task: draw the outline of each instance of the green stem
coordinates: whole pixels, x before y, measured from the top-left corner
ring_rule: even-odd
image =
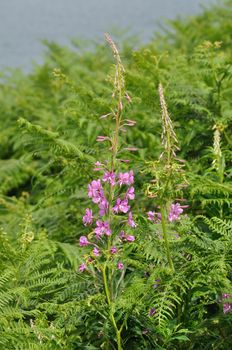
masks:
[[[107,302],[110,307],[111,304],[110,295],[108,286],[107,281],[106,270],[106,266],[105,264],[102,271],[103,275],[103,279],[105,291]]]
[[[112,138],[112,150],[111,163],[110,172],[115,172],[117,155],[118,151],[119,143],[119,134],[121,119],[121,114],[120,107],[122,102],[121,93],[121,89],[119,93],[119,94],[117,111],[115,115],[115,130],[114,134]],[[109,225],[111,222],[111,212],[114,199],[114,195],[115,189],[111,184],[108,185],[110,186],[109,193],[109,204],[108,215],[108,219]],[[108,250],[110,249],[111,245],[111,237],[108,237]]]
[[[162,204],[160,208],[161,214],[161,221],[163,234],[165,246],[166,250],[167,258],[169,265],[172,271],[174,271],[174,266],[171,258],[169,244],[168,240],[166,224],[165,219],[165,212],[164,207]]]
[[[178,303],[177,308],[177,316],[178,324],[182,323],[181,322],[182,312],[182,307],[181,303]],[[179,286],[177,289],[178,295],[180,298],[181,299],[182,299],[181,296],[181,291]]]
[[[122,350],[121,337],[122,326],[119,330],[118,328],[113,314],[111,308],[111,302],[109,289],[107,281],[106,269],[106,265],[105,264],[102,271],[103,275],[103,279],[105,291],[107,302],[109,306],[110,315],[110,319],[115,330],[117,340],[117,344],[118,350]]]
[[[188,317],[189,301],[190,301],[189,299],[191,294],[191,290],[188,290],[185,297],[184,304],[184,308],[182,320],[184,324],[187,321]]]

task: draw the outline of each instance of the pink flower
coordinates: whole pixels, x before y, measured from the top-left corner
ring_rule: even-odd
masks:
[[[88,239],[84,236],[81,236],[79,240],[79,243],[81,247],[84,246],[88,245],[89,243]]]
[[[135,147],[127,147],[129,148],[124,148],[124,150],[131,151],[136,151],[139,149]]]
[[[154,316],[156,312],[156,308],[151,308],[149,311],[149,315],[150,317]]]
[[[103,119],[108,117],[108,116],[112,114],[113,113],[110,113],[103,115],[100,117],[99,118],[99,119]]]
[[[151,211],[149,211],[148,213],[147,211],[148,220],[153,221],[155,220],[155,212]]]
[[[107,172],[109,171],[105,172],[102,178],[103,181],[106,182],[110,183],[113,187],[116,183],[116,174],[113,172]]]
[[[98,160],[96,163],[95,161],[95,166],[104,166],[104,164],[99,162]]]
[[[224,303],[223,306],[223,312],[224,314],[230,312],[232,309],[232,304],[230,303]]]
[[[117,247],[113,246],[112,248],[111,246],[110,253],[112,254],[116,254],[118,250]]]
[[[91,209],[87,208],[85,212],[85,215],[83,217],[83,222],[85,226],[89,224],[92,224],[93,222],[93,218],[92,211]]]
[[[117,267],[120,271],[121,270],[124,268],[124,264],[121,262],[120,261],[117,265]]]
[[[128,219],[128,225],[134,228],[137,226],[133,219],[133,217],[132,212],[129,212]]]
[[[123,125],[130,126],[134,126],[136,123],[136,121],[128,119],[124,120],[127,122]]]
[[[96,247],[94,247],[93,252],[93,253],[97,258],[100,254],[100,252],[98,248]]]
[[[135,199],[134,188],[135,187],[132,187],[128,188],[128,189],[126,193],[126,199],[134,200]]]
[[[161,278],[160,280],[159,278],[155,280],[155,285],[154,283],[153,288],[158,288],[161,282]]]
[[[83,262],[79,267],[79,272],[83,272],[86,268],[86,266]]]
[[[116,204],[112,209],[114,213],[118,213],[120,212],[127,213],[129,211],[130,207],[128,204],[128,200],[127,199],[121,200],[119,197],[116,201]]]
[[[132,242],[135,241],[135,237],[132,235],[128,235],[127,237],[126,235],[126,239],[128,242]]]
[[[125,232],[123,231],[121,231],[119,236],[121,237],[119,238],[125,238]]]
[[[110,137],[105,136],[101,136],[99,135],[96,140],[98,142],[103,142],[110,139],[108,138]]]
[[[125,96],[125,97],[128,101],[130,104],[132,101],[132,100],[128,93],[126,91]]]
[[[103,196],[103,191],[100,179],[96,180],[93,180],[88,186],[88,195],[90,199],[91,197],[94,203],[99,203],[101,200]]]
[[[229,303],[224,303],[223,306],[223,313],[225,314],[231,311],[232,311],[232,303],[227,302]],[[223,294],[222,295],[222,299],[227,299],[231,297],[230,294],[225,293]]]
[[[170,223],[171,222],[178,220],[180,215],[183,211],[183,210],[180,204],[178,203],[174,204],[171,204],[169,215],[168,219],[169,219]]]
[[[99,238],[103,235],[106,234],[108,237],[111,233],[111,229],[110,229],[108,221],[102,222],[104,221],[98,220],[97,220],[96,224],[97,226],[94,231],[95,233],[97,238]]]
[[[95,166],[94,171],[98,171],[102,170],[102,167],[104,167],[104,164],[103,164],[98,161],[95,163]]]
[[[160,221],[161,221],[161,213],[157,213],[152,211],[148,211],[150,212],[147,212],[148,220],[153,221],[151,222],[156,222],[156,223]]]
[[[225,293],[223,294],[222,295],[222,299],[225,299],[230,298],[230,294]]]
[[[120,186],[124,184],[126,185],[130,185],[134,183],[134,177],[133,170],[130,171],[125,173],[119,173],[118,178],[119,178],[119,182]]]
[[[232,309],[232,304],[230,303],[227,303],[223,304],[223,310],[224,314],[230,312]]]
[[[119,161],[125,163],[129,163],[130,161],[131,160],[127,160],[119,159]]]
[[[99,211],[99,215],[102,216],[106,215],[108,211],[109,205],[109,204],[105,198],[106,197],[103,197],[100,202],[99,205],[98,204],[100,210]]]

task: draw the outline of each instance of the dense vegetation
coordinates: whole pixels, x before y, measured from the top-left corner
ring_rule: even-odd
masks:
[[[164,33],[135,51],[133,39],[125,41],[119,51],[108,34],[104,43],[88,50],[82,49],[76,40],[71,50],[53,43],[48,43],[44,65],[36,66],[28,76],[19,71],[1,72],[0,107],[0,228],[0,266],[0,348],[9,350],[96,349],[179,349],[231,349],[232,339],[232,222],[231,207],[232,201],[231,164],[232,146],[232,56],[231,52],[232,14],[232,1],[228,0],[191,19],[173,21]]]

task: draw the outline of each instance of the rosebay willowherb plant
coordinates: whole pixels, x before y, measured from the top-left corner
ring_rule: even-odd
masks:
[[[117,297],[120,296],[127,268],[126,255],[126,246],[131,244],[135,241],[135,237],[132,231],[136,226],[131,209],[131,201],[135,200],[134,181],[134,174],[132,169],[125,171],[121,164],[127,164],[128,160],[120,159],[120,151],[122,151],[120,140],[121,133],[128,127],[134,126],[135,121],[126,119],[124,115],[124,108],[125,104],[131,103],[131,98],[125,89],[124,74],[124,68],[121,62],[118,50],[110,36],[106,33],[105,37],[112,50],[116,62],[113,83],[113,98],[116,102],[113,106],[110,113],[99,118],[107,118],[113,121],[114,128],[109,135],[101,135],[97,137],[97,142],[106,144],[109,149],[109,157],[95,163],[95,170],[98,175],[88,186],[88,196],[95,205],[94,209],[87,208],[83,217],[83,224],[88,227],[91,227],[91,231],[85,236],[81,236],[79,242],[80,246],[83,247],[84,259],[79,268],[80,273],[89,273],[93,276],[95,285],[103,286],[106,302],[108,306],[108,316],[115,333],[118,350],[122,349],[122,344],[121,333],[126,324],[127,318],[126,313],[120,318],[116,311],[116,307]],[[106,339],[105,348],[110,350],[112,346],[110,339]]]
[[[160,82],[159,87],[159,95],[161,108],[162,126],[162,133],[161,140],[162,138],[163,151],[157,161],[149,162],[149,167],[148,172],[150,172],[154,178],[148,186],[146,191],[148,196],[151,198],[155,198],[157,207],[159,208],[160,212],[149,211],[147,214],[150,221],[157,221],[155,220],[161,221],[163,238],[165,243],[167,258],[171,270],[174,270],[174,267],[170,252],[167,229],[167,224],[172,222],[178,220],[181,213],[186,206],[177,202],[175,203],[172,201],[176,201],[177,197],[181,195],[183,189],[187,184],[183,168],[183,161],[177,158],[176,153],[179,149],[178,142],[168,111],[164,96],[162,84]],[[183,201],[183,199],[179,199],[179,201]]]
[[[196,349],[202,349],[199,340],[201,336],[199,329],[208,322],[208,314],[223,327],[222,312],[229,315],[231,310],[231,302],[230,293],[231,287],[230,274],[227,262],[230,256],[228,242],[231,232],[230,223],[216,218],[208,220],[204,217],[204,222],[209,226],[210,231],[200,224],[198,225],[185,215],[181,215],[188,206],[183,204],[184,189],[188,184],[183,167],[183,161],[177,158],[178,143],[172,122],[169,116],[161,83],[159,89],[162,117],[162,142],[164,150],[157,161],[149,162],[146,172],[152,174],[152,179],[147,187],[147,196],[154,199],[156,210],[147,212],[148,220],[153,224],[148,226],[148,233],[144,244],[147,255],[151,260],[152,267],[148,271],[148,279],[153,279],[153,291],[148,293],[150,300],[150,310],[149,314],[155,326],[155,333],[162,336],[155,345],[161,345],[163,349],[183,349],[187,348]],[[215,153],[218,157],[216,165],[221,163],[221,154],[214,144]],[[221,348],[221,342],[217,340],[218,348]],[[176,344],[177,340],[186,344]],[[207,337],[212,341],[211,334]],[[225,335],[228,330],[225,326]]]

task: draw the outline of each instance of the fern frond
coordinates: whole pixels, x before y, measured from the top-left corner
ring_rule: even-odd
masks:
[[[64,155],[68,157],[75,158],[89,162],[93,162],[93,158],[89,155],[80,150],[81,149],[71,142],[60,138],[58,133],[47,130],[38,125],[35,125],[22,118],[18,120],[19,125],[22,129],[24,134],[32,136],[27,140],[33,144],[34,144],[36,139],[37,146],[40,145],[42,150],[47,149],[51,149],[55,155]],[[40,151],[38,148],[38,152]]]
[[[232,237],[232,220],[226,220],[215,217],[213,217],[209,219],[207,217],[203,216],[197,216],[196,219],[202,219],[208,226],[212,231],[221,235],[224,235],[228,237]]]

